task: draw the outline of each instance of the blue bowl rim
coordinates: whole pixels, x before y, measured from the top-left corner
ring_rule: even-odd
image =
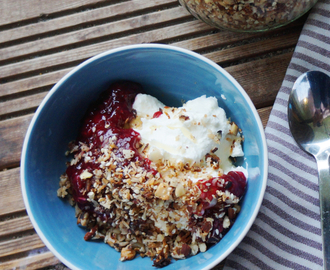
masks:
[[[224,253],[206,267],[203,269],[210,269],[218,264],[223,260],[234,250],[247,234],[255,220],[261,206],[266,188],[268,175],[268,153],[264,129],[261,120],[253,103],[248,95],[242,87],[227,71],[211,60],[199,54],[189,50],[171,45],[159,44],[152,43],[154,44],[139,44],[123,46],[100,53],[86,60],[77,66],[56,83],[45,97],[37,109],[30,123],[25,136],[22,149],[21,158],[20,180],[21,184],[21,190],[25,207],[32,224],[40,238],[49,250],[62,262],[71,269],[79,269],[59,253],[51,244],[45,236],[35,219],[28,200],[26,191],[25,174],[25,169],[27,149],[33,127],[47,102],[57,89],[73,74],[85,66],[104,56],[123,51],[145,49],[157,49],[170,50],[189,55],[202,61],[211,66],[227,77],[230,81],[240,92],[245,99],[252,111],[256,120],[262,141],[263,158],[262,162],[264,165],[264,172],[260,196],[257,203],[250,220],[238,239]]]

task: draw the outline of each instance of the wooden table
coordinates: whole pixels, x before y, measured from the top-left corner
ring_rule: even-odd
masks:
[[[75,66],[88,58],[104,51],[124,45],[140,43],[165,43],[189,49],[202,54],[220,65],[233,75],[248,93],[258,110],[264,125],[266,124],[270,111],[296,44],[306,16],[284,28],[267,33],[249,34],[236,33],[215,29],[195,19],[174,0],[42,0],[1,0],[0,5],[0,186],[0,269],[61,269],[66,268],[44,245],[35,232],[26,213],[21,194],[19,177],[21,148],[25,133],[35,110],[52,86]],[[221,269],[223,264],[219,264],[215,269]]]

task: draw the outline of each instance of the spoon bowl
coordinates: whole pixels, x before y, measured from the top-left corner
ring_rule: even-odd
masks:
[[[330,141],[330,77],[324,73],[319,71],[310,71],[303,74],[297,79],[289,96],[288,109],[288,119],[290,130],[294,139],[301,148],[310,154],[314,156],[317,162],[319,178],[319,187],[321,222],[322,237],[324,264],[324,269],[330,269],[330,173],[329,169]]]

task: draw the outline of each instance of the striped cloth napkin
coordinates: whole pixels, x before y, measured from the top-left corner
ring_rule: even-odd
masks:
[[[312,10],[304,27],[282,85],[278,94],[266,128],[266,136],[269,153],[269,174],[267,187],[263,202],[256,220],[247,235],[241,243],[227,259],[224,270],[237,269],[241,270],[248,269],[273,269],[277,270],[290,269],[310,269],[314,270],[321,269],[323,265],[322,252],[317,168],[314,158],[306,153],[298,147],[290,133],[287,118],[287,105],[290,92],[297,77],[308,70],[320,70],[330,75],[330,0],[322,0]]]

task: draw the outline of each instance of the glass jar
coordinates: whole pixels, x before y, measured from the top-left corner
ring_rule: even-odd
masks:
[[[304,14],[313,7],[317,0],[179,0],[180,4],[186,8],[193,16],[212,26],[225,29],[242,32],[255,32],[271,30],[287,24],[295,20]]]

